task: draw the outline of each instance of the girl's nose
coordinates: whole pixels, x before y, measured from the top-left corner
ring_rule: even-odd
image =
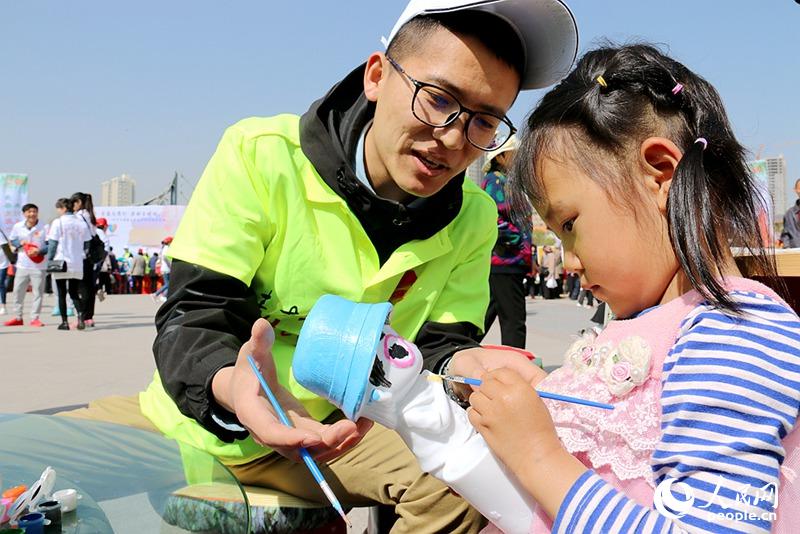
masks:
[[[584,269],[580,260],[577,255],[573,252],[565,249],[564,254],[564,269],[572,271],[582,274]]]

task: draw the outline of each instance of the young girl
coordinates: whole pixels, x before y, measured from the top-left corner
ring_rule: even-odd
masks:
[[[564,364],[536,387],[614,404],[613,412],[541,399],[526,381],[507,368],[489,372],[471,398],[470,420],[539,505],[532,532],[765,532],[797,528],[800,504],[797,484],[800,432],[793,432],[800,405],[800,319],[778,295],[762,284],[743,278],[730,251],[732,246],[748,248],[756,260],[756,274],[769,277],[776,271],[760,247],[756,193],[740,147],[733,135],[718,94],[708,82],[648,45],[597,49],[585,55],[573,72],[545,96],[530,118],[513,170],[517,186],[563,242],[566,268],[581,274],[581,285],[609,305],[617,318],[600,335],[579,339],[568,352]]]

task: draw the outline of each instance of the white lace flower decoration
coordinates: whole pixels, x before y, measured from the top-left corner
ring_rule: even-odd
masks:
[[[594,331],[588,331],[580,336],[580,338],[573,343],[567,352],[567,358],[573,368],[579,371],[584,371],[593,365],[596,361],[594,342],[597,335]]]
[[[623,396],[631,391],[635,387],[643,384],[649,375],[651,364],[651,349],[645,340],[638,336],[632,336],[621,341],[617,347],[612,349],[602,364],[602,368],[600,372],[602,378],[607,385],[610,392],[617,397]]]

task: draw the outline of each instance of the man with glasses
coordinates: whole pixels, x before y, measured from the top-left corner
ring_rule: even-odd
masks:
[[[514,353],[481,350],[476,342],[488,303],[489,257],[496,238],[496,208],[493,201],[463,176],[466,167],[483,152],[501,146],[515,130],[506,114],[520,90],[547,86],[568,72],[577,50],[577,30],[569,9],[559,0],[411,1],[391,32],[387,52],[375,52],[302,115],[246,119],[228,129],[197,186],[173,242],[170,295],[157,314],[158,335],[153,348],[159,373],[140,399],[142,411],[164,434],[202,447],[224,460],[243,483],[275,488],[306,499],[327,502],[303,464],[297,464],[297,448],[304,445],[317,457],[336,496],[347,506],[394,505],[398,517],[395,532],[475,532],[485,520],[438,481],[421,472],[413,456],[395,433],[366,421],[348,422],[333,406],[298,385],[291,374],[292,353],[304,318],[320,296],[330,292],[358,302],[393,302],[392,328],[419,345],[427,368],[439,371],[452,360],[451,369],[470,374],[508,364],[527,372],[533,368]],[[252,353],[297,428],[281,426],[244,358]]]

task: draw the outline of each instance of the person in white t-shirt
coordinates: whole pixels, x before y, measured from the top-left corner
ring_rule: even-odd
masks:
[[[173,239],[170,235],[162,241],[162,247],[160,253],[160,271],[163,278],[163,284],[161,288],[151,295],[153,300],[155,301],[160,298],[162,301],[166,300],[169,288],[169,283],[171,268],[171,259],[168,257],[169,247]]]
[[[59,326],[58,330],[69,330],[66,311],[66,296],[68,292],[75,306],[78,317],[77,329],[81,330],[85,328],[83,303],[79,296],[79,285],[83,277],[83,268],[85,256],[85,251],[92,236],[91,230],[82,218],[73,213],[71,203],[63,208],[66,212],[52,223],[48,235],[48,260],[64,260],[63,271],[52,273],[58,290],[59,309],[61,313],[62,322]]]
[[[86,256],[83,263],[83,274],[79,291],[82,301],[84,316],[85,325],[91,327],[95,325],[94,318],[96,291],[96,280],[102,263],[96,265]],[[99,235],[96,227],[97,223],[97,219],[94,213],[92,195],[88,193],[76,192],[69,198],[75,215],[83,221],[85,226],[89,229],[91,236]]]
[[[95,266],[96,297],[102,302],[106,296],[106,292],[105,287],[109,285],[108,279],[111,267],[110,258],[111,247],[109,238],[107,234],[108,220],[99,216],[96,220],[96,230],[97,234],[103,242],[106,254],[104,260]]]
[[[9,236],[11,242],[19,251],[16,266],[14,290],[14,316],[3,324],[7,326],[20,326],[24,324],[23,317],[24,301],[28,286],[32,287],[33,299],[30,326],[42,327],[44,325],[39,318],[41,311],[46,275],[46,265],[45,257],[47,246],[47,232],[46,225],[38,219],[38,205],[27,203],[22,208],[24,219],[15,224]]]

